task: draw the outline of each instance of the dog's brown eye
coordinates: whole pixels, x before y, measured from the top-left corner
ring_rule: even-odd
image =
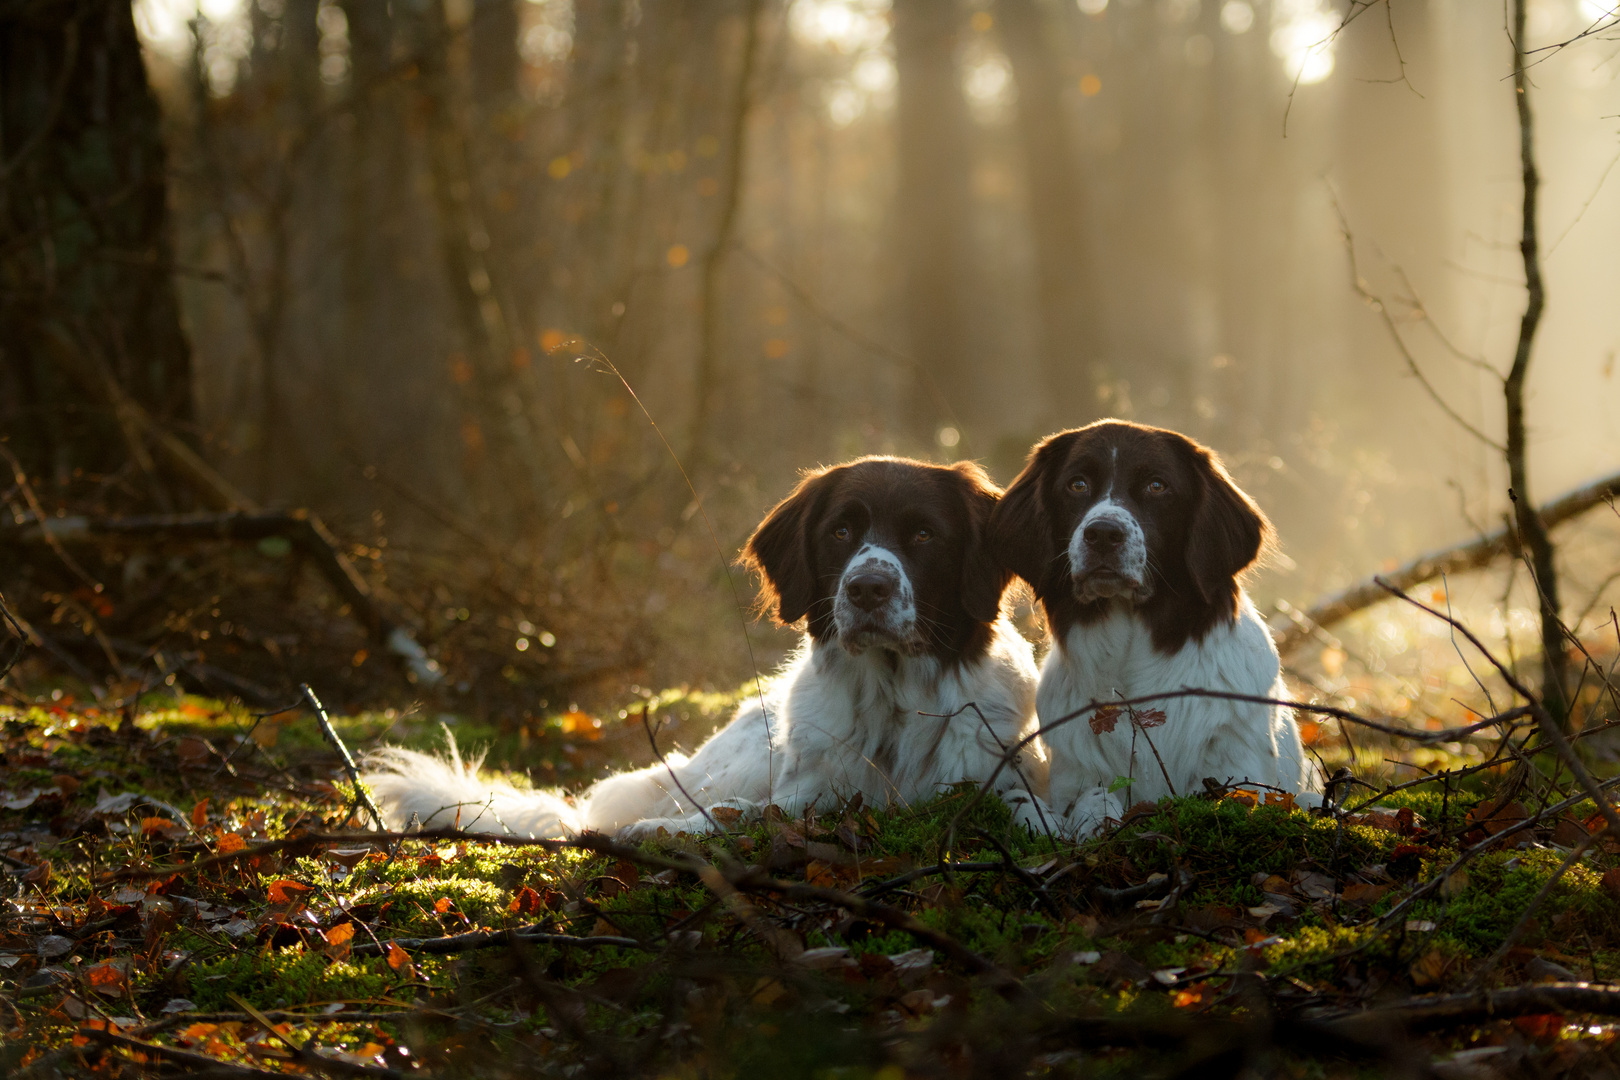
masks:
[[[1162,494],[1168,491],[1168,487],[1162,480],[1154,479],[1147,484],[1147,492],[1154,494]]]
[[[922,528],[917,530],[912,539],[914,543],[920,544],[929,542],[934,537],[930,529]]]
[[[849,539],[851,534],[850,529],[846,526],[839,526],[833,530],[833,536],[836,540],[845,541]]]
[[[1089,489],[1089,483],[1083,478],[1077,477],[1069,480],[1068,489],[1077,494],[1085,494]]]

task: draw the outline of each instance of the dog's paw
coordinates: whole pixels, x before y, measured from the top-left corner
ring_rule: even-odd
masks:
[[[1037,796],[1020,788],[1003,793],[1002,798],[1010,808],[1013,822],[1036,836],[1061,833],[1062,819]]]
[[[1068,809],[1063,818],[1064,824],[1063,830],[1069,837],[1082,838],[1092,835],[1104,826],[1109,819],[1118,820],[1123,817],[1123,810],[1118,799],[1103,786],[1099,785],[1082,793]]]

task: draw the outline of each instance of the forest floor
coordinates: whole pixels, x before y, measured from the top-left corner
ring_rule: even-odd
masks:
[[[1340,816],[1312,816],[1265,792],[1218,790],[1131,809],[1119,827],[1079,845],[1016,830],[1001,805],[966,786],[906,810],[844,805],[817,817],[728,822],[721,837],[670,837],[632,848],[592,837],[570,844],[465,837],[448,828],[405,838],[366,832],[338,759],[307,710],[255,717],[209,700],[163,692],[105,711],[62,698],[1,707],[0,848],[9,898],[0,914],[0,1076],[755,1076],[825,1078],[968,1076],[1418,1076],[1612,1075],[1620,990],[1578,984],[1620,980],[1620,844],[1592,836],[1601,820],[1548,759],[1533,757],[1386,794],[1374,806],[1359,788]],[[567,713],[522,738],[533,761],[593,752],[593,740],[645,738],[635,720]],[[378,713],[336,720],[348,743],[438,741],[427,719]],[[464,745],[495,733],[460,728]]]

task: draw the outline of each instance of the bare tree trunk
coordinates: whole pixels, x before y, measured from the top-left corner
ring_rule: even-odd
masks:
[[[1538,174],[1534,157],[1534,131],[1526,69],[1525,32],[1527,0],[1513,0],[1514,83],[1520,138],[1523,206],[1520,248],[1524,268],[1527,294],[1513,364],[1505,381],[1506,449],[1510,488],[1520,539],[1531,565],[1539,593],[1543,656],[1543,701],[1549,712],[1562,721],[1567,717],[1567,666],[1553,546],[1547,528],[1536,511],[1528,481],[1524,388],[1530,365],[1532,346],[1546,300],[1540,265],[1537,226]]]
[[[1038,308],[1042,335],[1042,383],[1045,393],[1043,419],[1048,425],[1072,422],[1092,407],[1100,338],[1099,299],[1092,281],[1084,216],[1085,200],[1077,157],[1063,103],[1063,80],[1042,11],[1034,0],[996,0],[995,12],[1018,90],[1017,119],[1025,163],[1028,214],[1032,222],[1037,269]]]
[[[541,488],[535,440],[529,426],[532,417],[513,375],[517,343],[511,317],[501,301],[488,256],[491,242],[468,142],[460,81],[466,57],[455,63],[454,50],[465,47],[447,21],[442,0],[429,7],[426,24],[419,27],[418,45],[422,76],[422,108],[427,117],[427,152],[441,258],[467,354],[452,370],[452,379],[467,386],[471,408],[463,418],[462,433],[468,471],[482,494],[480,510],[512,515],[506,524],[521,528],[534,526],[535,499]]]
[[[192,361],[178,315],[167,199],[167,170],[157,102],[150,90],[129,5],[50,1],[10,6],[0,25],[0,424],[29,473],[67,482],[78,472],[110,473],[133,458],[146,470],[150,461],[139,436],[107,415],[105,401],[125,397],[166,425],[188,426],[193,416]],[[115,392],[94,405],[59,361],[65,354]],[[160,506],[168,500],[165,483],[151,475],[151,495]]]
[[[932,442],[933,429],[942,419],[936,402],[941,395],[954,406],[963,404],[963,389],[972,361],[970,296],[965,273],[971,262],[972,201],[969,186],[969,122],[955,55],[962,10],[956,0],[894,0],[892,33],[898,76],[897,138],[899,174],[897,211],[905,279],[905,316],[912,355],[917,362],[919,383],[911,388],[906,421],[916,437]]]
[[[721,278],[742,199],[747,152],[747,120],[752,101],[752,86],[759,48],[762,0],[746,0],[744,15],[744,37],[727,134],[727,159],[720,186],[720,209],[713,238],[701,264],[700,332],[691,430],[688,441],[688,471],[695,476],[707,471],[713,456],[712,426],[716,411],[716,400],[725,375],[721,358],[722,342]]]

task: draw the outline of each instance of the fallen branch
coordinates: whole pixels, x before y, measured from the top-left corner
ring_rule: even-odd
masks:
[[[0,526],[0,541],[22,544],[42,543],[60,552],[66,544],[113,540],[174,542],[188,540],[256,543],[271,538],[285,539],[309,558],[375,641],[400,657],[421,681],[431,684],[442,676],[407,629],[384,614],[370,585],[343,552],[339,542],[319,518],[303,510],[284,512],[237,511],[96,518],[81,516],[50,518],[37,509],[34,520]]]
[[[1326,1018],[1337,1028],[1374,1019],[1399,1022],[1409,1030],[1436,1029],[1498,1018],[1551,1013],[1586,1013],[1602,1015],[1620,1015],[1620,986],[1579,982],[1575,983],[1554,983],[1416,998],[1398,1005]]]
[[[1389,597],[1378,578],[1404,591],[1436,578],[1484,568],[1496,560],[1517,553],[1516,531],[1505,527],[1473,541],[1426,554],[1393,571],[1368,578],[1321,601],[1297,615],[1294,623],[1277,635],[1279,651],[1287,653],[1311,638],[1313,628],[1329,626]],[[1538,515],[1548,530],[1620,496],[1620,473],[1583,486],[1545,505]]]
[[[471,932],[438,938],[390,939],[382,944],[367,942],[354,946],[350,952],[355,955],[377,954],[385,951],[386,944],[393,944],[412,952],[431,954],[450,954],[504,946],[516,942],[578,948],[594,948],[611,947],[643,949],[648,947],[634,938],[604,935],[586,937],[520,928]]]

